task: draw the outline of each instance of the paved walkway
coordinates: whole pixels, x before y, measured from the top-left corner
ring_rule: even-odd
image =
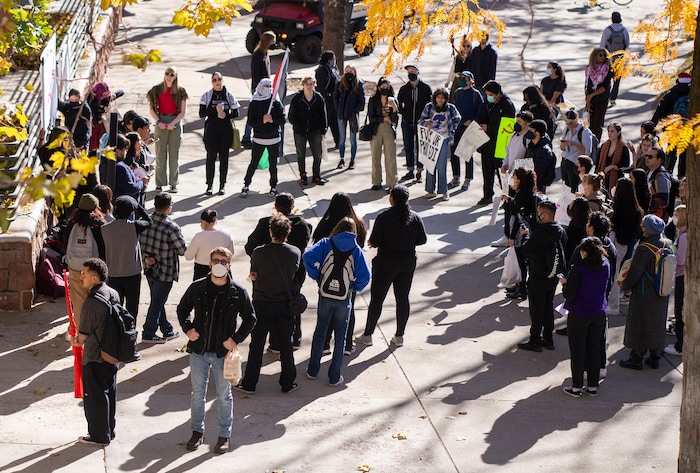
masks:
[[[303,291],[313,304],[303,318],[303,348],[295,353],[300,389],[289,395],[282,394],[277,383],[279,368],[273,355],[267,355],[255,396],[235,395],[232,452],[218,457],[211,452],[216,438],[216,405],[208,407],[206,444],[193,454],[183,447],[189,436],[189,371],[183,336],[162,346],[139,346],[144,359],[120,370],[116,440],[104,450],[74,444],[75,439],[86,432],[82,405],[72,397],[72,359],[68,345],[60,336],[66,329],[64,301],[43,301],[29,314],[3,314],[0,341],[3,375],[0,381],[0,471],[47,472],[137,471],[142,472],[351,472],[366,464],[374,472],[607,471],[674,471],[677,457],[681,375],[678,358],[662,359],[660,370],[629,371],[619,368],[618,361],[627,355],[621,344],[625,317],[610,317],[609,374],[597,398],[573,399],[562,394],[561,387],[571,383],[567,340],[557,336],[556,350],[537,353],[518,351],[514,345],[528,336],[527,304],[510,301],[497,289],[503,254],[488,244],[501,235],[500,226],[488,227],[489,209],[473,206],[481,198],[480,169],[470,191],[454,193],[450,202],[424,201],[422,185],[411,185],[411,205],[423,217],[430,239],[419,250],[418,267],[412,291],[412,312],[403,349],[388,345],[395,326],[393,301],[389,297],[372,347],[360,347],[342,367],[346,382],[341,388],[329,388],[324,379],[309,381],[304,376],[315,319],[315,288],[308,282]],[[238,196],[250,152],[232,154],[226,197],[204,197],[204,154],[197,108],[200,95],[210,87],[210,73],[221,70],[229,89],[242,99],[249,99],[249,57],[243,45],[252,15],[237,19],[231,28],[219,24],[206,39],[169,25],[172,1],[152,0],[129,9],[106,79],[112,87],[127,90],[118,103],[122,112],[132,108],[146,114],[145,92],[162,78],[163,66],[178,66],[180,82],[191,93],[182,156],[180,193],[175,196],[173,216],[189,240],[199,229],[199,214],[206,208],[216,208],[237,242],[232,273],[247,287],[248,260],[242,246],[258,218],[272,212],[266,173],[257,171],[247,200]],[[548,60],[559,60],[568,72],[567,100],[582,105],[583,68],[588,54],[610,19],[610,9],[584,9],[581,0],[538,5],[538,18],[526,57],[539,81]],[[348,192],[369,225],[388,204],[386,193],[371,191],[369,147],[361,142],[356,170],[335,170],[336,151],[322,167],[328,185],[300,188],[294,156],[287,155],[280,164],[280,190],[293,193],[301,213],[315,225],[336,190]],[[496,7],[512,34],[499,52],[498,78],[519,107],[522,89],[530,83],[520,70],[517,54],[528,30],[527,1],[515,0]],[[617,107],[610,110],[608,120],[622,121],[627,137],[636,138],[637,126],[651,114],[653,94],[641,78],[624,79]],[[435,49],[420,60],[422,78],[435,87],[445,82],[450,54],[436,34]],[[120,63],[122,52],[136,44],[163,50],[164,65],[150,66],[146,73]],[[361,77],[375,81],[380,75],[372,70],[382,48],[367,58],[358,58],[346,47],[347,61],[356,66]],[[174,320],[176,305],[191,279],[191,263],[183,261],[182,280],[174,286],[167,309]],[[357,334],[364,328],[368,298],[368,290],[357,297]],[[628,7],[621,10],[627,26],[635,24],[646,12]],[[291,75],[299,78],[315,70],[292,60]],[[145,283],[139,318],[143,322],[149,297]],[[403,73],[390,78],[397,87],[404,81]],[[288,154],[294,148],[288,131],[285,144]],[[554,199],[561,190],[559,184],[552,186]],[[273,56],[273,69],[281,57]]]

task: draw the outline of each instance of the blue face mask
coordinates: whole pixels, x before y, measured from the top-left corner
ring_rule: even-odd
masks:
[[[551,68],[547,68],[546,70],[546,74],[549,75],[553,74],[552,73],[552,69]]]
[[[487,95],[487,101],[490,103],[495,103],[495,97],[491,95]]]

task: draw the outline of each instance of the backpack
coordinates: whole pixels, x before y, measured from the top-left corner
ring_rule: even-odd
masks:
[[[99,256],[98,246],[93,234],[91,227],[85,227],[75,224],[71,229],[66,247],[66,256],[65,261],[69,269],[76,270],[82,268],[84,262],[90,258]]]
[[[673,107],[673,114],[681,115],[683,118],[687,118],[689,109],[689,95],[685,95],[680,97],[674,102]]]
[[[642,243],[639,245],[645,247],[654,253],[655,257],[654,274],[652,275],[647,271],[644,272],[644,276],[648,277],[653,283],[654,288],[657,294],[662,297],[667,297],[673,292],[675,284],[675,274],[677,262],[676,256],[672,248],[664,247],[659,248],[649,243]],[[644,283],[645,279],[642,279],[642,294],[644,294]]]
[[[41,252],[41,259],[36,271],[36,285],[39,293],[55,298],[65,295],[65,282],[62,275],[63,269],[60,259],[52,249],[44,247]]]
[[[676,199],[679,195],[680,180],[674,177],[670,172],[666,171],[670,181],[669,196],[668,203],[664,211],[664,215],[673,215],[675,208],[675,203]],[[661,168],[660,166],[657,170],[652,173],[651,180],[653,190],[656,195],[656,177]]]
[[[625,43],[625,37],[623,33],[624,29],[616,30],[609,26],[608,29],[610,29],[611,33],[606,43],[607,47],[607,50],[611,53],[622,50],[624,50],[628,47]]]
[[[120,362],[127,362],[132,360],[136,351],[137,331],[135,327],[135,319],[119,302],[113,303],[97,292],[94,297],[109,308],[109,318],[106,322],[104,330],[102,334],[102,340],[98,339],[100,346],[102,359],[107,362],[113,364]]]
[[[598,154],[600,145],[599,141],[595,134],[591,132],[590,128],[585,127],[581,127],[578,132],[578,138],[579,142],[583,145],[582,137],[584,129],[586,130],[590,138],[591,144],[591,151],[589,156],[592,160],[595,167],[598,163],[599,154]]]
[[[320,294],[325,297],[337,300],[345,300],[349,296],[351,289],[351,284],[354,279],[354,259],[352,255],[354,248],[348,251],[342,252],[337,248],[332,239],[329,239],[332,249],[326,256],[321,267]]]

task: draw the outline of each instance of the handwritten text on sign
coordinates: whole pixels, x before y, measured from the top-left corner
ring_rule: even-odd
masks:
[[[443,142],[445,138],[438,133],[431,130],[424,126],[418,125],[419,161],[423,164],[425,169],[432,174],[435,174],[435,167]]]

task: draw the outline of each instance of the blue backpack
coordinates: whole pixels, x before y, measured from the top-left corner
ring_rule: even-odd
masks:
[[[683,118],[687,118],[689,109],[689,95],[685,95],[680,97],[674,102],[673,107],[673,114],[681,115]]]

